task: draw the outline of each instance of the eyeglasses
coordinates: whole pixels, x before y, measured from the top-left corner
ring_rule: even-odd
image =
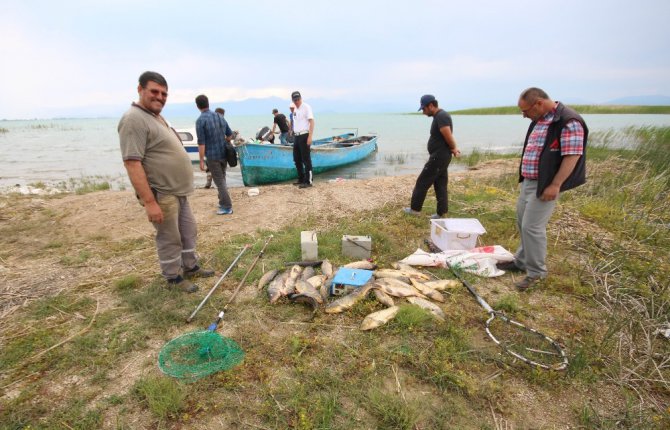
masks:
[[[520,109],[522,114],[525,115],[536,106],[539,100],[540,99],[536,100],[527,108],[525,109]]]
[[[161,91],[157,89],[155,89],[151,88],[153,89],[148,89],[148,90],[152,95],[157,96],[161,95],[162,97],[166,98],[168,97],[168,93],[164,91]]]

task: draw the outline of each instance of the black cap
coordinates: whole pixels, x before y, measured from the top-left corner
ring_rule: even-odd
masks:
[[[291,95],[292,100],[294,100],[294,101],[301,98],[301,95],[299,91],[294,91]]]
[[[436,101],[435,97],[433,95],[427,94],[423,96],[422,96],[420,100],[420,108],[417,110],[419,111],[423,110],[427,105],[431,103]]]
[[[272,112],[273,114],[278,113],[278,109],[274,108],[273,110],[272,108]]]

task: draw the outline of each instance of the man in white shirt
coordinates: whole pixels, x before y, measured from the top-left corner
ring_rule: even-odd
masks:
[[[293,132],[295,139],[293,150],[293,155],[298,175],[298,180],[293,184],[303,188],[312,187],[313,181],[313,174],[310,150],[313,138],[314,122],[314,118],[311,106],[303,102],[299,91],[294,91],[291,96],[292,100],[296,107],[292,114],[293,122]]]

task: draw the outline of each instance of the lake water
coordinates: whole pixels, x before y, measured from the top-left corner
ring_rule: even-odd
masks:
[[[119,118],[102,119],[67,119],[0,121],[0,188],[5,189],[18,185],[23,186],[37,182],[54,184],[71,179],[94,177],[110,181],[115,189],[129,184],[121,159],[116,128]],[[337,178],[363,178],[411,174],[418,174],[427,157],[426,144],[432,119],[421,115],[395,114],[316,114],[315,133],[316,138],[352,131],[362,134],[377,133],[379,151],[360,163],[319,175],[315,178],[316,182]],[[461,151],[466,154],[475,149],[482,151],[520,152],[529,121],[520,115],[482,116],[462,116],[454,115],[454,135]],[[631,126],[670,126],[670,115],[584,115],[591,133],[621,130]],[[261,127],[272,125],[272,115],[227,117],[232,129],[238,130],[244,138],[252,138]],[[175,128],[193,128],[196,116],[191,117],[167,118]],[[243,186],[240,171],[237,167],[229,170],[228,186]],[[205,184],[204,174],[194,165],[197,187]],[[449,169],[464,168],[453,162]],[[630,142],[613,142],[624,146]]]

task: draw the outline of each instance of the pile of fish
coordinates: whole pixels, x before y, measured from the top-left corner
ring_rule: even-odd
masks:
[[[355,289],[350,293],[330,301],[330,288],[336,271],[328,260],[323,260],[320,265],[320,273],[317,273],[313,266],[294,265],[287,271],[270,270],[261,277],[258,284],[259,290],[267,286],[267,291],[271,305],[275,304],[283,297],[287,297],[290,301],[307,304],[313,308],[313,317],[320,307],[324,305],[324,312],[330,314],[340,313],[352,308],[355,304],[372,294],[386,308],[366,316],[360,326],[361,330],[370,330],[378,327],[393,319],[397,315],[399,308],[396,304],[396,300],[403,299],[430,312],[437,319],[442,321],[446,318],[443,310],[434,302],[443,303],[445,299],[441,291],[461,285],[459,281],[451,280],[430,280],[429,276],[408,265],[397,263],[392,264],[393,269],[377,269],[376,265],[366,260],[359,261],[347,264],[341,267],[368,270],[374,270],[374,276],[368,283]]]

